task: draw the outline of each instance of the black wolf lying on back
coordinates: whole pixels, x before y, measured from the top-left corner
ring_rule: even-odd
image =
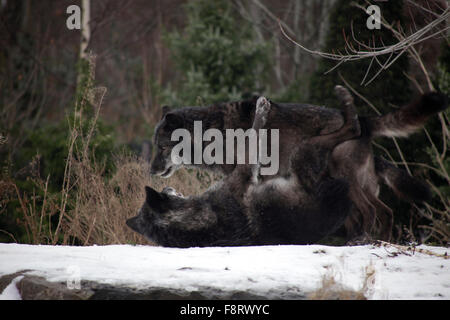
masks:
[[[349,182],[349,196],[354,205],[345,225],[349,238],[365,233],[373,233],[378,230],[374,226],[382,227],[383,233],[378,235],[382,239],[389,239],[392,226],[392,211],[378,197],[381,182],[385,183],[401,198],[419,202],[428,200],[430,193],[427,187],[420,182],[381,158],[374,157],[371,142],[374,138],[383,136],[392,137],[405,137],[422,126],[429,117],[445,109],[448,104],[447,96],[437,93],[428,93],[406,106],[386,115],[377,117],[360,117],[362,135],[356,139],[341,142],[333,151],[329,163],[330,175],[335,178],[343,178]],[[194,120],[202,120],[203,131],[214,127],[221,130],[225,138],[225,130],[240,128],[245,130],[251,127],[254,115],[256,99],[237,102],[219,104],[206,107],[188,107],[172,110],[165,108],[163,117],[156,128],[154,137],[157,150],[151,168],[151,173],[167,178],[182,166],[173,164],[171,157],[171,150],[177,142],[171,141],[171,132],[178,128],[186,128],[192,133]],[[303,104],[277,104],[272,102],[265,129],[279,129],[280,140],[279,147],[279,171],[277,176],[282,177],[288,173],[293,150],[305,139],[322,134],[327,134],[339,129],[343,124],[343,117],[341,111],[335,109]],[[209,165],[201,164],[194,166],[215,171],[228,175],[234,170],[235,165],[225,164],[215,164]]]
[[[297,244],[304,244],[316,242],[341,226],[348,214],[351,207],[351,202],[348,195],[349,186],[345,180],[330,177],[328,170],[328,163],[332,150],[339,144],[359,136],[360,129],[352,98],[344,88],[337,86],[336,92],[344,106],[344,123],[340,129],[332,133],[306,138],[299,143],[291,158],[286,176],[258,182],[258,164],[254,165],[248,164],[237,166],[233,172],[216,186],[210,189],[200,196],[184,197],[176,195],[172,188],[167,188],[160,193],[146,186],[146,199],[137,216],[127,220],[127,226],[160,245],[180,247],[224,245]],[[257,130],[263,127],[268,114],[271,109],[271,103],[263,97],[258,99],[252,128]]]

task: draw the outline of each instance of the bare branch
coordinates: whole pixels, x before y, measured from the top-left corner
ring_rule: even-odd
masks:
[[[374,40],[372,45],[368,45],[361,42],[356,39],[353,29],[353,24],[351,24],[351,32],[352,38],[362,49],[356,50],[344,33],[345,47],[346,54],[338,53],[329,53],[316,50],[312,50],[292,39],[285,30],[292,34],[294,33],[287,28],[285,24],[279,21],[279,28],[284,36],[298,47],[310,54],[318,56],[327,59],[337,61],[336,65],[325,73],[329,73],[345,62],[367,59],[371,59],[371,62],[361,84],[367,85],[371,82],[383,71],[387,69],[401,57],[405,52],[409,52],[419,64],[427,79],[428,85],[432,90],[432,84],[425,67],[421,63],[420,56],[414,46],[426,40],[440,35],[445,38],[445,31],[450,30],[450,26],[446,26],[444,23],[450,19],[450,8],[446,8],[441,14],[435,14],[436,18],[425,26],[410,35],[406,36],[401,28],[397,25],[397,29],[383,19],[381,22],[384,27],[392,32],[399,41],[391,45],[377,47]],[[377,62],[380,68],[373,77],[366,81],[374,60]],[[382,64],[378,59],[378,57],[388,55],[387,60]],[[366,10],[363,6],[352,2],[352,5],[361,9]],[[442,23],[443,27],[438,28]]]

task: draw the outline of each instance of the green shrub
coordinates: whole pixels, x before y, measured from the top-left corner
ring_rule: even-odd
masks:
[[[216,1],[201,0],[190,2],[186,5],[187,17],[187,24],[182,33],[176,31],[167,35],[166,39],[174,62],[181,74],[180,80],[176,83],[174,88],[169,88],[165,93],[165,103],[173,105],[188,105],[203,104],[240,99],[243,94],[262,91],[264,82],[267,78],[267,67],[269,62],[270,48],[267,44],[258,42],[249,23],[236,17],[229,2],[224,0]]]

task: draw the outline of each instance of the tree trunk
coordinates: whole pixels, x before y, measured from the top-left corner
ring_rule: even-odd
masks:
[[[80,55],[80,59],[87,59],[87,49],[90,39],[91,34],[90,33],[90,24],[89,26],[90,18],[90,0],[82,0],[82,15],[81,19],[82,21],[81,36]]]

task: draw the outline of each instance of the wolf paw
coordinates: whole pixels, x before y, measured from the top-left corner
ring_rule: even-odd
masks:
[[[268,112],[270,109],[270,104],[268,100],[263,96],[259,97],[256,104],[256,112],[259,113],[268,113]]]
[[[338,85],[336,85],[334,89],[337,97],[340,101],[343,104],[345,113],[348,118],[357,118],[356,110],[354,105],[354,101],[353,97],[350,93],[345,87]]]
[[[258,129],[264,126],[267,121],[268,114],[270,110],[270,103],[265,97],[261,96],[257,101],[256,104],[255,116],[253,126],[254,129]]]
[[[184,197],[183,194],[180,193],[175,190],[174,188],[170,187],[165,187],[162,191],[162,193],[166,193],[165,194],[174,196],[179,197]]]
[[[335,93],[339,100],[345,105],[353,105],[354,101],[352,96],[348,90],[344,87],[339,85],[336,85],[334,89],[335,91]]]

